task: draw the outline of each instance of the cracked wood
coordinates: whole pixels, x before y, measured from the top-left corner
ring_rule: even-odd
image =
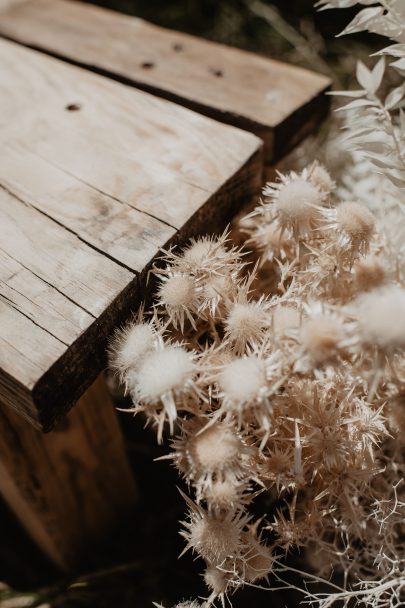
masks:
[[[0,143],[2,151],[0,179],[0,398],[41,429],[50,430],[58,418],[77,400],[105,365],[105,345],[114,327],[125,322],[143,299],[145,273],[160,249],[170,242],[184,241],[188,236],[223,226],[242,203],[256,194],[260,185],[262,164],[260,140],[251,134],[214,121],[169,102],[5,40],[0,40]]]

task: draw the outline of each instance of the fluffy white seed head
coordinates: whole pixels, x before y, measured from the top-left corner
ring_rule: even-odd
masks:
[[[376,222],[375,217],[369,209],[363,205],[355,202],[343,202],[336,208],[336,222],[338,230],[346,235],[352,243],[358,246],[369,243],[374,232]]]
[[[169,308],[192,308],[195,303],[195,290],[194,281],[192,277],[186,274],[175,274],[168,277],[167,280],[163,281],[159,289],[159,296],[161,303]]]
[[[183,255],[183,260],[192,267],[193,266],[199,268],[205,265],[210,256],[213,252],[215,247],[215,243],[208,237],[202,237],[194,242],[188,247],[184,250]]]
[[[110,351],[110,363],[111,367],[119,372],[122,378],[131,368],[137,367],[146,354],[154,348],[155,338],[154,332],[150,324],[146,323],[138,323],[130,326],[123,330],[118,332],[112,343]]]
[[[162,277],[158,294],[159,298],[159,304],[163,305],[170,320],[173,324],[175,328],[179,327],[183,333],[186,319],[188,319],[194,329],[195,323],[193,315],[198,310],[198,299],[196,285],[194,277],[186,273],[171,273]]]
[[[344,332],[341,324],[335,319],[325,315],[309,319],[303,322],[300,333],[300,339],[301,343],[307,352],[316,363],[322,363],[329,359],[332,355],[336,353],[339,343],[344,339]]]
[[[239,505],[244,491],[248,488],[248,481],[256,472],[255,462],[253,458],[254,452],[245,442],[233,425],[220,421],[204,427],[206,420],[190,419],[183,424],[182,435],[173,442],[174,452],[173,459],[178,469],[188,481],[194,484],[198,501],[205,500],[210,508],[219,509]]]
[[[321,192],[312,184],[302,178],[297,178],[280,185],[275,204],[278,215],[280,226],[284,228],[290,228],[299,233],[307,231],[317,223],[318,219],[318,209],[322,207],[323,201]]]
[[[251,344],[259,342],[263,336],[263,332],[269,323],[268,315],[259,302],[242,303],[236,302],[230,309],[225,324],[226,336],[233,344],[237,353],[242,352],[247,344]]]
[[[195,369],[193,359],[191,354],[181,347],[169,345],[162,349],[154,351],[147,355],[139,369],[138,380],[138,390],[140,399],[150,402],[158,401],[162,396],[172,391],[180,391],[184,390],[188,382],[192,380]]]
[[[192,428],[182,450],[185,454],[192,477],[197,479],[206,475],[223,477],[227,471],[238,471],[241,454],[245,451],[244,444],[233,427],[221,422],[218,422],[202,430],[193,432]]]
[[[189,247],[185,249],[180,260],[180,266],[196,274],[210,274],[214,271],[218,271],[225,273],[232,270],[240,264],[240,253],[236,247],[227,247],[228,234],[225,233],[218,237],[210,237],[206,236],[193,241]]]
[[[222,370],[219,377],[219,386],[224,396],[225,400],[238,406],[242,406],[253,401],[261,396],[261,393],[267,388],[266,371],[265,362],[257,357],[251,356],[241,359],[236,359],[225,365]]]
[[[375,345],[383,349],[391,349],[401,347],[405,347],[405,289],[395,286],[390,286],[361,295],[355,304],[355,309],[357,313],[360,333],[364,342]]]
[[[217,317],[222,315],[225,307],[224,302],[231,300],[236,295],[237,289],[237,282],[233,273],[227,273],[223,274],[210,274],[206,276],[201,286],[200,306],[199,311],[202,317],[204,313],[207,309],[211,317]]]

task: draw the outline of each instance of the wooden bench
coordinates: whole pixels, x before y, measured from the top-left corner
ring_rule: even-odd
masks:
[[[0,491],[32,537],[61,569],[78,568],[105,538],[105,530],[128,519],[136,501],[136,489],[111,401],[101,377],[90,387],[105,366],[106,345],[114,328],[128,320],[144,296],[146,272],[162,246],[184,242],[189,236],[223,227],[239,207],[258,193],[264,163],[274,162],[320,122],[328,107],[323,93],[329,80],[310,72],[154,26],[141,21],[88,5],[62,0],[0,0],[0,227]]]

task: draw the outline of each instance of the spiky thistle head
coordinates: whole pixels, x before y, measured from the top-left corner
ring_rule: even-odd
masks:
[[[346,201],[341,203],[334,210],[326,210],[324,213],[324,229],[330,232],[331,239],[333,243],[333,236],[336,235],[336,244],[343,262],[352,265],[357,257],[366,255],[369,250],[370,244],[376,228],[376,219],[372,212],[365,206],[359,203]]]
[[[224,515],[210,513],[194,503],[189,498],[184,495],[185,500],[188,504],[189,508],[188,520],[183,522],[184,528],[180,534],[186,539],[187,544],[183,552],[191,549],[203,558],[209,564],[215,566],[222,566],[227,559],[239,555],[243,545],[241,538],[242,532],[248,522],[249,518],[244,512],[229,512]]]
[[[223,478],[215,479],[212,483],[206,486],[203,491],[202,497],[206,503],[209,511],[215,511],[219,512],[234,511],[240,509],[251,500],[251,495],[249,483],[246,479],[239,480],[234,478],[235,477],[230,475]],[[248,467],[247,476],[249,478],[254,476],[256,472],[256,465]]]
[[[273,214],[278,225],[282,231],[290,230],[296,239],[301,235],[306,234],[318,225],[321,219],[320,212],[324,204],[325,199],[325,195],[320,189],[310,182],[307,175],[299,174],[293,172],[288,175],[283,175],[279,173],[280,182],[268,184],[263,191],[267,202],[273,205]]]
[[[219,395],[221,402],[220,412],[237,423],[239,428],[248,428],[253,424],[256,429],[256,436],[261,436],[261,446],[263,446],[271,427],[272,403],[271,397],[278,391],[284,380],[283,371],[283,357],[281,351],[274,351],[264,357],[255,353],[232,361],[224,365],[218,376]]]
[[[131,369],[137,368],[144,357],[155,348],[157,341],[157,335],[152,323],[140,322],[142,323],[132,323],[121,329],[116,331],[109,347],[109,362],[110,368],[118,374],[121,382],[126,382],[125,377]]]
[[[276,486],[278,493],[293,485],[295,480],[294,469],[294,449],[292,445],[286,445],[282,447],[276,444],[269,448],[265,452],[265,458],[261,464],[260,475],[261,479],[268,481]]]
[[[163,424],[166,418],[170,425],[171,432],[173,432],[173,424],[177,417],[177,408],[182,409],[186,397],[193,393],[198,399],[198,389],[195,381],[196,371],[195,355],[180,345],[167,344],[160,346],[146,355],[133,378],[133,382],[130,388],[132,397],[135,405],[135,410],[140,409],[148,411],[154,416],[158,418],[158,436],[160,441],[162,437]],[[162,413],[157,415],[158,410]]]
[[[353,309],[358,319],[358,324],[361,340],[368,345],[373,345],[385,351],[392,351],[398,348],[405,348],[405,289],[395,285],[390,285],[361,295],[353,304]]]
[[[168,271],[160,275],[160,281],[157,304],[165,308],[168,318],[175,328],[179,327],[183,331],[186,318],[195,330],[195,325],[194,316],[199,308],[198,285],[196,280],[191,274]]]
[[[173,442],[174,451],[173,458],[176,465],[186,479],[193,482],[196,487],[198,498],[206,496],[206,490],[216,484],[215,488],[219,496],[220,490],[219,484],[223,482],[222,490],[224,494],[228,491],[231,496],[232,492],[231,487],[236,487],[241,480],[251,478],[255,473],[253,450],[244,440],[242,436],[230,423],[219,421],[208,424],[206,419],[193,418],[184,422],[182,426],[182,435]]]
[[[242,254],[239,248],[231,244],[229,240],[229,232],[225,231],[221,236],[205,236],[191,239],[190,243],[181,253],[173,250],[165,252],[164,259],[168,265],[172,267],[173,271],[190,274],[196,277],[206,276],[212,274],[226,274],[234,270],[241,267],[241,258]]]
[[[322,364],[329,360],[338,354],[338,351],[345,337],[345,333],[342,323],[336,318],[331,315],[323,314],[304,320],[301,327],[299,340],[304,349],[308,354],[315,364]]]
[[[221,392],[221,398],[226,409],[235,410],[235,413],[239,413],[251,405],[266,398],[268,394],[268,388],[265,359],[254,356],[244,356],[246,357],[236,359],[224,365],[219,375],[218,381]]]

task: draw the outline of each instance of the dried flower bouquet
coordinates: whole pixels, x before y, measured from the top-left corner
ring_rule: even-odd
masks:
[[[186,550],[192,550],[205,564],[206,599],[181,602],[177,608],[196,608],[226,601],[243,584],[269,589],[295,585],[286,578],[290,570],[301,576],[304,601],[322,608],[357,605],[383,608],[405,606],[405,358],[405,283],[403,211],[399,209],[404,187],[405,97],[405,0],[317,0],[320,8],[362,8],[342,34],[367,31],[389,37],[392,43],[378,54],[394,60],[387,69],[383,58],[371,70],[359,62],[357,69],[358,90],[337,93],[353,98],[345,107],[346,145],[354,151],[354,176],[359,176],[357,159],[365,158],[363,182],[377,172],[373,185],[376,203],[362,195],[367,204],[335,200],[334,183],[327,170],[316,162],[299,173],[282,174],[264,189],[264,202],[239,223],[239,233],[195,240],[183,252],[165,251],[162,267],[153,268],[159,284],[157,302],[151,315],[140,315],[134,324],[118,332],[111,349],[112,363],[133,400],[133,412],[141,412],[156,427],[159,442],[166,427],[172,436],[170,458],[188,485],[188,515],[182,524]],[[299,552],[305,556],[307,569],[298,571],[287,558]],[[387,212],[377,217],[370,211],[384,204]],[[259,500],[268,509],[258,516],[256,506]],[[310,584],[325,581],[323,589]]]
[[[140,313],[134,323],[117,332],[111,347],[111,363],[133,400],[133,413],[142,413],[155,428],[160,442],[166,429],[172,437],[169,458],[189,485],[189,496],[183,495],[189,512],[181,526],[186,548],[202,558],[207,593],[204,606],[224,601],[245,584],[274,589],[284,585],[289,555],[299,549],[306,554],[308,573],[302,573],[304,599],[320,607],[361,605],[379,608],[405,605],[404,478],[405,458],[405,277],[404,250],[394,221],[379,221],[367,207],[355,202],[337,202],[333,197],[334,183],[325,167],[316,162],[299,173],[291,173],[266,186],[262,203],[239,223],[239,233],[233,241],[228,236],[196,238],[183,252],[165,251],[162,264],[153,268],[158,284],[157,300],[151,314]],[[265,496],[273,507],[256,520],[250,508],[258,496]],[[326,592],[314,592],[308,581],[328,580]],[[180,608],[198,608],[200,600],[179,603]]]

